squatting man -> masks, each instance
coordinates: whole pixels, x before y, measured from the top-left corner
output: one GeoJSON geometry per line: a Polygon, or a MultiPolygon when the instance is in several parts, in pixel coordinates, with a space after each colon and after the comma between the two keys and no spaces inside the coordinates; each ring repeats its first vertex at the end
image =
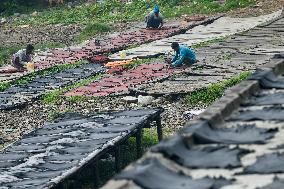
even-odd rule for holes
{"type": "Polygon", "coordinates": [[[196,55],[194,51],[190,48],[186,46],[180,45],[176,42],[174,42],[171,44],[171,48],[175,51],[175,55],[174,56],[171,60],[167,59],[165,60],[172,65],[170,66],[172,67],[179,67],[183,65],[191,66],[193,64],[197,62],[196,55]]]}
{"type": "Polygon", "coordinates": [[[19,50],[18,52],[14,54],[11,61],[12,65],[20,71],[24,71],[27,66],[27,64],[31,62],[33,57],[34,51],[34,46],[30,44],[28,44],[26,48],[26,49],[19,50]]]}

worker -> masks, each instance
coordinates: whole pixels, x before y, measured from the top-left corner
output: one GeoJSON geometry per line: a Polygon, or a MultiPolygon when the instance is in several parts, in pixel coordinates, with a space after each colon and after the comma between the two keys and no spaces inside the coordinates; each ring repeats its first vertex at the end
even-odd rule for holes
{"type": "Polygon", "coordinates": [[[18,52],[13,55],[12,60],[12,65],[20,71],[22,71],[24,70],[26,65],[30,62],[32,61],[33,52],[34,50],[34,46],[30,44],[28,44],[26,48],[26,49],[19,50],[18,52]]]}
{"type": "Polygon", "coordinates": [[[160,6],[156,5],[153,11],[152,10],[146,18],[146,22],[147,24],[146,28],[161,28],[163,25],[163,18],[161,14],[158,12],[160,12],[159,7],[160,6]]]}
{"type": "Polygon", "coordinates": [[[195,52],[191,49],[185,46],[180,45],[176,42],[173,42],[171,45],[172,49],[175,51],[175,55],[172,59],[171,62],[171,66],[174,67],[178,67],[184,65],[182,64],[189,65],[189,66],[196,62],[197,62],[196,57],[196,56],[195,52]]]}

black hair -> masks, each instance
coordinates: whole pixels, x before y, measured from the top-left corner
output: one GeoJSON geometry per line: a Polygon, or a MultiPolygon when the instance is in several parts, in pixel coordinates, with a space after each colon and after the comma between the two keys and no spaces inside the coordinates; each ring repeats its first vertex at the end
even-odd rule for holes
{"type": "Polygon", "coordinates": [[[26,48],[26,51],[33,51],[34,50],[34,46],[30,44],[28,44],[26,48]]]}
{"type": "Polygon", "coordinates": [[[178,48],[179,46],[180,45],[176,42],[173,42],[171,45],[172,49],[178,48]]]}

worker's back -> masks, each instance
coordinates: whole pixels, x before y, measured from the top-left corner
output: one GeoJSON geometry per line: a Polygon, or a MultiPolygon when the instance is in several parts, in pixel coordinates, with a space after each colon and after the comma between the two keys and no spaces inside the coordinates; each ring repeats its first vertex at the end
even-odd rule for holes
{"type": "Polygon", "coordinates": [[[151,11],[147,17],[147,28],[151,27],[154,28],[158,28],[163,21],[162,15],[159,13],[158,16],[153,12],[155,11],[151,11]]]}
{"type": "Polygon", "coordinates": [[[183,55],[185,55],[185,57],[188,57],[192,60],[196,60],[196,55],[194,51],[190,48],[186,46],[180,45],[179,49],[180,53],[178,54],[183,55]]]}

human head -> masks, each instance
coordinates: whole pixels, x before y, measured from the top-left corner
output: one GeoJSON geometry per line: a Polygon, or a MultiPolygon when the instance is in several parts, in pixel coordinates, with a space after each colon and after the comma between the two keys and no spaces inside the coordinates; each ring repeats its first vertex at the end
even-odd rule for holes
{"type": "Polygon", "coordinates": [[[26,54],[33,54],[34,48],[34,46],[30,44],[28,44],[26,48],[26,54]]]}
{"type": "Polygon", "coordinates": [[[157,16],[158,15],[160,10],[159,11],[159,6],[157,5],[156,4],[154,8],[154,12],[157,16]]]}
{"type": "Polygon", "coordinates": [[[177,42],[173,42],[171,45],[172,49],[176,51],[178,51],[179,48],[179,44],[177,42]]]}

